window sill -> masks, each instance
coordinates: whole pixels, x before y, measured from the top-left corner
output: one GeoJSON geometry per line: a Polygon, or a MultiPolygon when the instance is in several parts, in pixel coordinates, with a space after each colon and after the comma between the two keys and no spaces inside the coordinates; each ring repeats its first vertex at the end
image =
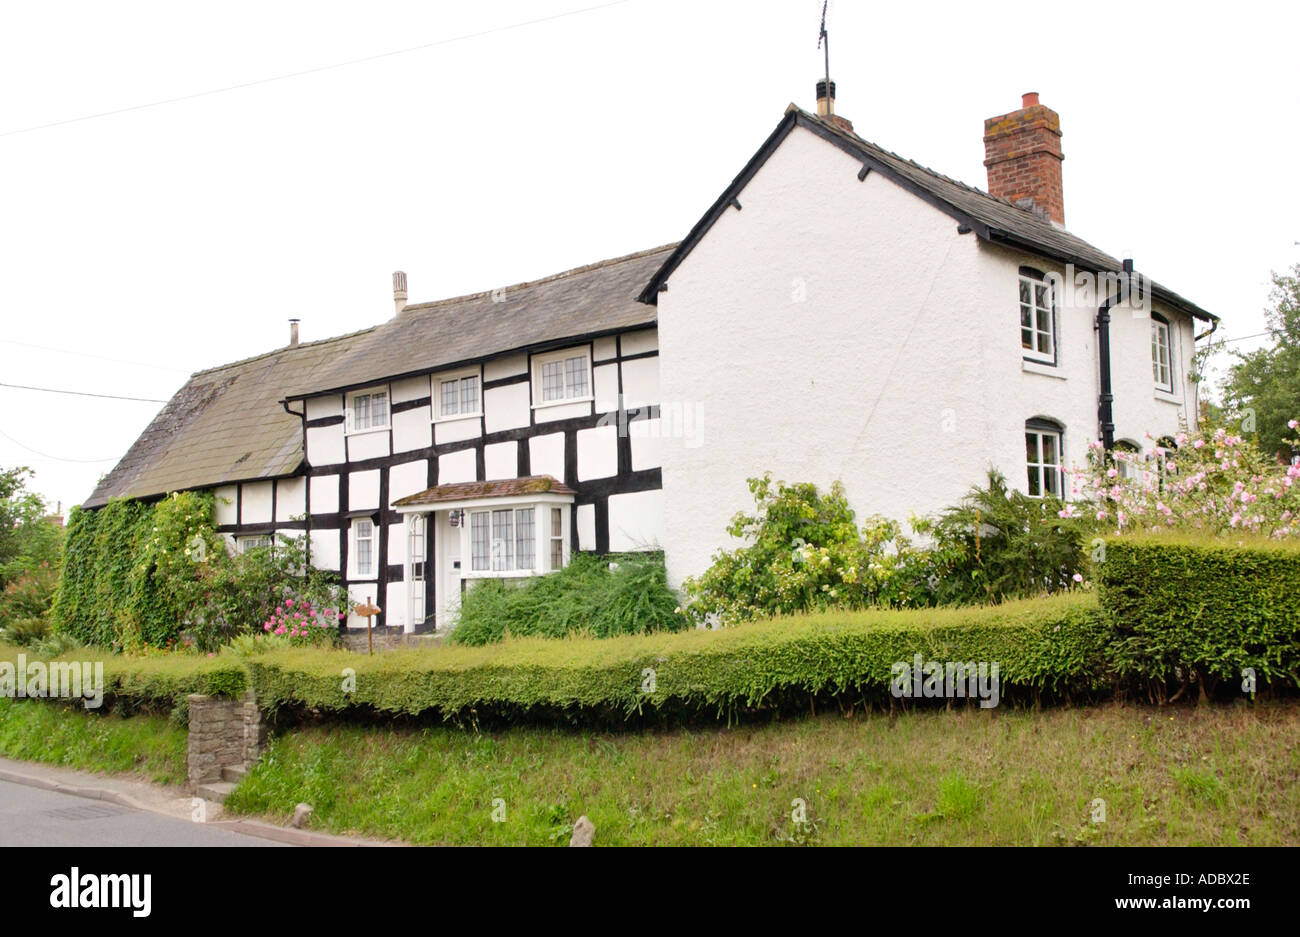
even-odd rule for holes
{"type": "Polygon", "coordinates": [[[1022,359],[1022,372],[1035,374],[1055,378],[1061,380],[1066,380],[1066,376],[1060,372],[1059,368],[1053,365],[1043,362],[1035,361],[1027,359],[1022,359]]]}
{"type": "Polygon", "coordinates": [[[475,412],[455,415],[437,416],[431,421],[435,425],[480,419],[484,416],[482,410],[475,412]]]}
{"type": "Polygon", "coordinates": [[[570,398],[531,404],[531,408],[534,410],[544,409],[572,404],[577,404],[595,401],[594,395],[587,396],[570,398]]]}
{"type": "Polygon", "coordinates": [[[371,427],[364,429],[345,429],[345,436],[349,437],[383,433],[390,431],[390,425],[386,425],[381,427],[371,427]]]}
{"type": "Polygon", "coordinates": [[[1153,396],[1156,400],[1168,403],[1180,405],[1183,403],[1182,399],[1170,391],[1164,390],[1160,388],[1155,388],[1153,392],[1153,396]]]}
{"type": "Polygon", "coordinates": [[[545,572],[534,570],[488,571],[465,571],[461,570],[461,578],[466,580],[473,579],[518,578],[528,578],[546,574],[545,572]]]}

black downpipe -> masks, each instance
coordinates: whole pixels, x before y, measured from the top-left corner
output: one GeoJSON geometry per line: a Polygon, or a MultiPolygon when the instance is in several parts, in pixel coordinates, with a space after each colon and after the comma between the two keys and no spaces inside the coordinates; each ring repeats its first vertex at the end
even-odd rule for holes
{"type": "MultiPolygon", "coordinates": [[[[1113,394],[1111,368],[1110,339],[1110,308],[1123,297],[1123,292],[1117,292],[1115,296],[1109,295],[1100,306],[1097,314],[1098,350],[1100,386],[1098,414],[1101,439],[1104,452],[1108,455],[1113,451],[1114,445],[1113,394]]],[[[1131,281],[1133,270],[1133,261],[1125,259],[1123,263],[1123,267],[1127,280],[1131,281]]]]}
{"type": "Polygon", "coordinates": [[[304,478],[305,531],[304,535],[305,563],[310,567],[311,537],[310,475],[307,469],[307,443],[306,432],[305,399],[302,403],[304,410],[300,413],[290,409],[287,399],[281,401],[283,409],[290,415],[299,417],[302,425],[302,443],[304,478]]]}

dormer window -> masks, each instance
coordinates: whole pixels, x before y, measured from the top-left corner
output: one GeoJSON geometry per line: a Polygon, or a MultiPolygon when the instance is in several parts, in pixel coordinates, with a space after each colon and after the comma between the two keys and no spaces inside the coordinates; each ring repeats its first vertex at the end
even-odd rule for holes
{"type": "Polygon", "coordinates": [[[1151,320],[1151,346],[1153,378],[1156,388],[1170,392],[1173,390],[1172,371],[1171,338],[1169,321],[1154,313],[1151,320]]]}
{"type": "Polygon", "coordinates": [[[534,357],[533,364],[534,406],[545,406],[573,401],[588,400],[592,398],[592,385],[589,349],[583,347],[534,357]]]}
{"type": "Polygon", "coordinates": [[[364,432],[389,428],[389,404],[387,390],[368,390],[348,395],[347,422],[349,432],[364,432]]]}
{"type": "Polygon", "coordinates": [[[1021,267],[1019,273],[1019,299],[1020,335],[1023,355],[1026,360],[1055,365],[1057,356],[1056,347],[1055,309],[1052,284],[1042,272],[1029,267],[1021,267]]]}

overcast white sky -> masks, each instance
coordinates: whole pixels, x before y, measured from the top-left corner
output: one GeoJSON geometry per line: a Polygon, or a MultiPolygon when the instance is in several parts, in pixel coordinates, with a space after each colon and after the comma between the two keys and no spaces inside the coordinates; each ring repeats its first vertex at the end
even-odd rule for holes
{"type": "MultiPolygon", "coordinates": [[[[304,341],[355,330],[392,316],[390,272],[406,269],[413,302],[493,288],[680,239],[774,127],[791,100],[811,109],[822,60],[816,46],[820,0],[632,0],[509,30],[502,27],[601,5],[602,0],[496,1],[470,4],[298,2],[150,3],[0,3],[0,367],[0,382],[165,399],[193,372],[285,344],[288,317],[300,317],[304,341]],[[499,31],[281,81],[24,132],[26,128],[278,76],[491,30],[499,31]]],[[[1062,119],[1066,218],[1070,229],[1223,317],[1222,335],[1261,332],[1270,274],[1300,259],[1300,191],[1293,178],[1300,147],[1296,51],[1300,4],[1092,3],[1069,10],[1043,3],[831,3],[832,73],[839,107],[862,137],[983,188],[982,120],[1018,107],[1022,91],[1037,90],[1062,119]]],[[[80,503],[161,406],[0,388],[0,466],[30,465],[50,502],[80,503]]]]}

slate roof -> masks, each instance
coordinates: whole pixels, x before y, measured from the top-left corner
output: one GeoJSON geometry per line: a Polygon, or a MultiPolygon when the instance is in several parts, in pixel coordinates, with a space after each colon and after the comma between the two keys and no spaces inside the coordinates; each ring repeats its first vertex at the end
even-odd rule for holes
{"type": "Polygon", "coordinates": [[[477,361],[487,356],[525,349],[535,350],[576,337],[611,333],[656,323],[656,309],[636,301],[638,291],[677,245],[671,244],[559,273],[546,278],[490,291],[435,302],[408,305],[401,314],[371,330],[364,339],[323,367],[280,389],[282,396],[293,398],[344,389],[477,361]]]}
{"type": "Polygon", "coordinates": [[[577,493],[550,475],[537,475],[504,480],[451,483],[437,486],[416,494],[404,497],[393,502],[394,507],[427,505],[483,498],[544,494],[572,495],[577,493]]]}
{"type": "MultiPolygon", "coordinates": [[[[860,159],[864,163],[972,228],[978,237],[1037,254],[1095,272],[1122,271],[1122,262],[1031,211],[931,170],[871,143],[792,104],[767,141],[646,285],[639,297],[643,302],[656,302],[658,289],[791,130],[801,125],[860,159]]],[[[1217,317],[1159,284],[1143,279],[1143,284],[1150,283],[1156,299],[1203,320],[1212,321],[1217,317]]]]}
{"type": "Polygon", "coordinates": [[[281,348],[269,353],[197,373],[172,397],[114,468],[99,483],[83,506],[97,508],[113,497],[148,498],[173,491],[219,485],[227,482],[290,475],[303,461],[301,419],[286,412],[281,403],[284,386],[301,381],[360,342],[371,329],[336,338],[281,348]]]}

